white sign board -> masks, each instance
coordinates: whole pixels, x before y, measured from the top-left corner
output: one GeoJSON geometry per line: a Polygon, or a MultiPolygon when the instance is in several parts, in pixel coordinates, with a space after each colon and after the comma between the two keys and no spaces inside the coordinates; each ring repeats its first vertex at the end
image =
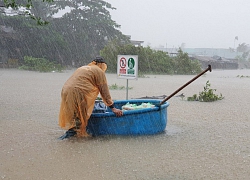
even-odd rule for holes
{"type": "Polygon", "coordinates": [[[118,55],[117,62],[117,72],[118,78],[131,79],[137,79],[138,77],[138,56],[136,55],[118,55]]]}

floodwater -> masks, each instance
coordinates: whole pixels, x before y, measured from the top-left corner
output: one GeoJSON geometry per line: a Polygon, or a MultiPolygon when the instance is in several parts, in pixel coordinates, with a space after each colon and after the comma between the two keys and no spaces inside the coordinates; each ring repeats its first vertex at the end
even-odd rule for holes
{"type": "MultiPolygon", "coordinates": [[[[170,105],[167,110],[168,123],[165,133],[149,136],[106,136],[102,137],[61,140],[56,139],[66,132],[58,127],[58,116],[61,88],[68,77],[72,74],[73,69],[62,73],[45,73],[33,72],[10,69],[0,69],[0,179],[13,179],[38,180],[43,179],[64,180],[86,180],[119,180],[186,180],[203,179],[248,180],[250,176],[250,98],[249,94],[250,84],[250,70],[214,70],[199,78],[177,94],[184,93],[186,96],[183,101],[180,97],[173,97],[168,101],[170,105]],[[191,96],[202,91],[208,79],[211,84],[211,88],[216,89],[216,94],[222,94],[226,99],[210,103],[185,101],[187,96],[191,96]]],[[[133,88],[128,92],[129,99],[151,96],[169,95],[195,76],[179,75],[149,75],[144,78],[128,81],[128,86],[133,88]]],[[[116,74],[106,74],[109,85],[116,84],[120,86],[126,86],[126,79],[117,79],[116,74]]],[[[126,90],[111,90],[111,95],[115,100],[126,99],[126,90]]]]}

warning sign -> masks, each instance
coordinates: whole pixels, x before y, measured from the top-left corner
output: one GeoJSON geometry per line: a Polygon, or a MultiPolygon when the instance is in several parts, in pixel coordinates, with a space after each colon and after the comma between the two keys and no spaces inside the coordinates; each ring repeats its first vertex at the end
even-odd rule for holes
{"type": "Polygon", "coordinates": [[[117,64],[117,73],[119,78],[132,79],[137,79],[138,75],[138,56],[136,55],[118,55],[117,64]]]}

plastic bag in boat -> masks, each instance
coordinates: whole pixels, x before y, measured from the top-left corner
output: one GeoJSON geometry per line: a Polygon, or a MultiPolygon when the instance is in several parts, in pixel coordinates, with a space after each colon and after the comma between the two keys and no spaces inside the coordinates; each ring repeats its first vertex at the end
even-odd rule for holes
{"type": "Polygon", "coordinates": [[[93,113],[105,113],[107,111],[107,107],[104,103],[103,101],[95,101],[94,110],[93,108],[93,113]]]}

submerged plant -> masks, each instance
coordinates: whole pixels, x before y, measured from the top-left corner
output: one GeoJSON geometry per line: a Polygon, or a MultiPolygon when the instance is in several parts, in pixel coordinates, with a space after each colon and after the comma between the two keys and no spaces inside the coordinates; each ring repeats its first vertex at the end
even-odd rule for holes
{"type": "Polygon", "coordinates": [[[247,77],[245,78],[250,78],[250,76],[245,76],[243,75],[239,76],[241,75],[237,75],[237,77],[242,78],[247,77]]]}
{"type": "Polygon", "coordinates": [[[216,95],[214,92],[217,90],[215,89],[211,89],[210,87],[211,85],[209,81],[207,81],[203,91],[198,94],[200,95],[195,94],[191,97],[188,97],[187,100],[190,101],[195,101],[206,102],[210,102],[214,101],[221,100],[224,98],[220,92],[220,95],[216,95]]]}
{"type": "MultiPolygon", "coordinates": [[[[116,84],[109,85],[109,89],[112,90],[122,90],[127,88],[124,86],[119,86],[115,83],[116,84]]],[[[132,87],[128,87],[128,89],[134,89],[132,87]]]]}

